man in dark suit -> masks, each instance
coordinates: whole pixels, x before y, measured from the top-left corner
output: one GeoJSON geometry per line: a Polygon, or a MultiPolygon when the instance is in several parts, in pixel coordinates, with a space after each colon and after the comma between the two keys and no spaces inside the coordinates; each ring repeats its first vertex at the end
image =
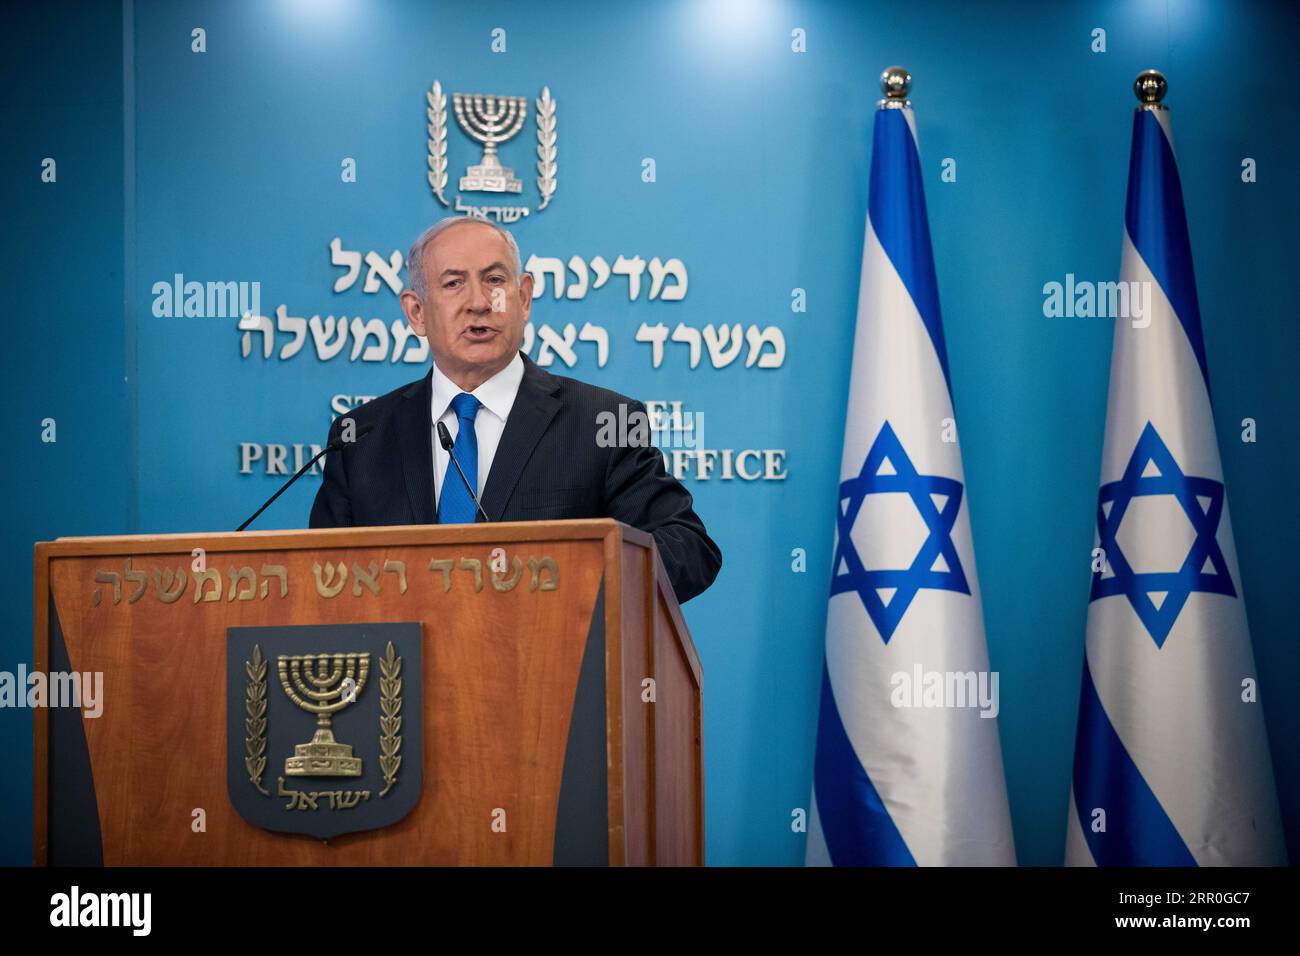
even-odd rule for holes
{"type": "Polygon", "coordinates": [[[644,427],[611,441],[601,422],[639,420],[645,406],[617,393],[546,372],[519,351],[531,309],[533,281],[508,230],[483,220],[455,217],[432,226],[414,243],[407,260],[411,287],[401,293],[402,308],[413,331],[428,340],[433,366],[424,378],[369,402],[334,422],[328,440],[345,439],[343,450],[327,454],[323,481],[309,517],[311,528],[484,521],[435,432],[440,422],[455,440],[451,452],[479,496],[487,521],[612,517],[653,535],[679,601],[685,602],[710,586],[721,567],[721,553],[692,507],[692,496],[666,470],[644,427]],[[364,438],[349,440],[371,426],[364,438]]]}

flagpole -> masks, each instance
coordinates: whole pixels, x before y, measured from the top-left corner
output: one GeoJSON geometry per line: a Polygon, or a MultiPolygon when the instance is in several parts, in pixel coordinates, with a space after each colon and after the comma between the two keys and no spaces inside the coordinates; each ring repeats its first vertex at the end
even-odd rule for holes
{"type": "Polygon", "coordinates": [[[1119,284],[1142,282],[1152,289],[1144,321],[1116,321],[1096,520],[1095,550],[1067,829],[1065,863],[1083,866],[1286,866],[1286,853],[1264,718],[1254,689],[1257,678],[1212,409],[1207,359],[1182,187],[1174,152],[1164,75],[1145,69],[1132,82],[1136,97],[1119,284]]]}
{"type": "Polygon", "coordinates": [[[805,862],[809,865],[1015,865],[1015,854],[995,712],[943,691],[954,679],[996,688],[988,658],[960,448],[941,431],[954,421],[948,363],[924,193],[925,179],[910,100],[911,73],[892,65],[879,74],[882,97],[874,114],[868,194],[850,381],[846,405],[822,678],[805,862]]]}

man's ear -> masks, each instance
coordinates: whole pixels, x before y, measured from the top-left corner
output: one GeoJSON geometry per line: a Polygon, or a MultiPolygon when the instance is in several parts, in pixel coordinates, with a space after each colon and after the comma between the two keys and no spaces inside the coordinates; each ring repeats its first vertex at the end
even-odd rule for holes
{"type": "Polygon", "coordinates": [[[529,321],[533,296],[534,278],[531,272],[525,272],[520,278],[520,283],[521,309],[525,322],[529,321]]]}
{"type": "Polygon", "coordinates": [[[401,307],[412,330],[419,336],[427,338],[428,334],[425,326],[423,305],[420,299],[413,290],[407,289],[402,291],[400,298],[401,307]]]}

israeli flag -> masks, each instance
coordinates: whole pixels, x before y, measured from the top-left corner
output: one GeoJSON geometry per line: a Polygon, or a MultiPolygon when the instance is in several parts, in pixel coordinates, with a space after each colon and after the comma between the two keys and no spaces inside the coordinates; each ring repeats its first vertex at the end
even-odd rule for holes
{"type": "Polygon", "coordinates": [[[1284,844],[1211,407],[1206,357],[1181,188],[1163,96],[1164,80],[1152,71],[1139,77],[1140,96],[1146,100],[1134,117],[1120,289],[1148,306],[1116,318],[1081,696],[1067,831],[1066,865],[1137,866],[1286,865],[1284,844]]]}
{"type": "Polygon", "coordinates": [[[905,100],[883,100],[875,118],[869,201],[844,443],[806,863],[810,865],[1014,865],[1015,858],[997,725],[998,683],[989,670],[961,458],[958,444],[913,114],[905,100]]]}

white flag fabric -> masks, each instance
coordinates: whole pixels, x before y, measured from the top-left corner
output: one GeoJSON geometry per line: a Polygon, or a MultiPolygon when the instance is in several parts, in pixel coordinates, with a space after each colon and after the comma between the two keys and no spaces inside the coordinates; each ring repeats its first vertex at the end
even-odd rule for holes
{"type": "Polygon", "coordinates": [[[1166,109],[1142,106],[1134,120],[1120,286],[1132,304],[1137,289],[1147,309],[1116,319],[1098,507],[1096,546],[1067,833],[1066,864],[1110,866],[1285,865],[1286,858],[1255,669],[1212,414],[1205,352],[1184,208],[1166,109]]]}
{"type": "Polygon", "coordinates": [[[997,724],[997,680],[989,671],[961,458],[956,438],[945,348],[912,111],[896,102],[884,104],[875,117],[869,203],[845,435],[806,863],[810,865],[1014,865],[1015,859],[997,724]]]}

